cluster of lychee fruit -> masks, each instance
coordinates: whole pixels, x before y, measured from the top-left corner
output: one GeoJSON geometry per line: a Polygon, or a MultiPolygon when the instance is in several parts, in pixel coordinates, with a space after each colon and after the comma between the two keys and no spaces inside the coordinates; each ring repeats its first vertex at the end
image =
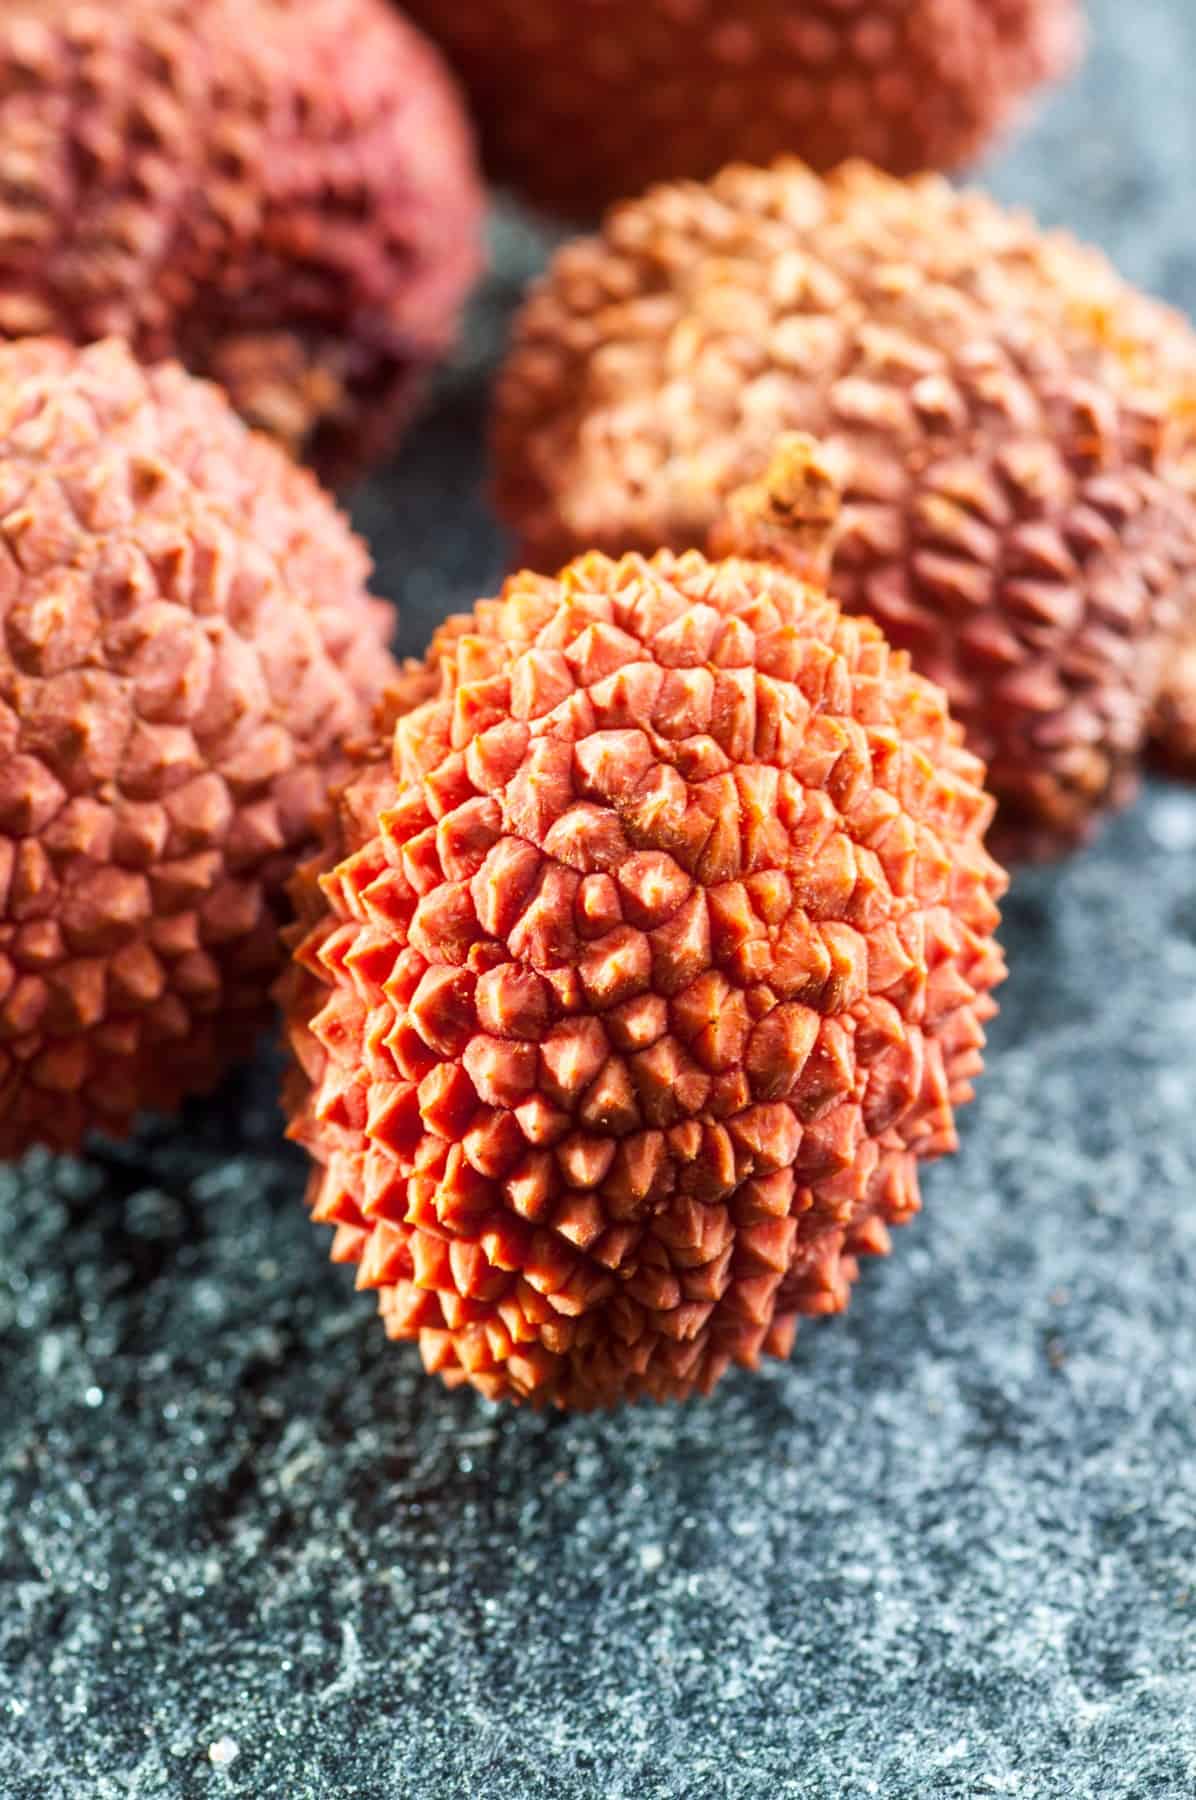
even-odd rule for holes
{"type": "Polygon", "coordinates": [[[495,396],[495,496],[528,568],[437,632],[422,662],[391,660],[392,612],[369,592],[369,556],[304,463],[339,479],[387,450],[454,329],[481,257],[482,184],[449,65],[385,0],[0,0],[0,719],[0,1154],[74,1148],[207,1088],[253,1046],[277,999],[287,1022],[289,1129],[315,1160],[309,1204],[397,1337],[418,1340],[427,1367],[490,1396],[576,1407],[708,1390],[727,1367],[787,1352],[798,1317],[842,1308],[859,1263],[919,1208],[918,1164],[952,1149],[1004,968],[996,940],[1003,854],[1060,854],[1128,795],[1150,742],[1175,768],[1196,767],[1196,333],[1077,244],[915,170],[968,157],[1032,84],[1065,68],[1078,38],[1073,0],[718,0],[505,0],[480,8],[407,0],[465,80],[490,169],[538,204],[578,214],[666,177],[560,253],[523,308],[495,396]]]}

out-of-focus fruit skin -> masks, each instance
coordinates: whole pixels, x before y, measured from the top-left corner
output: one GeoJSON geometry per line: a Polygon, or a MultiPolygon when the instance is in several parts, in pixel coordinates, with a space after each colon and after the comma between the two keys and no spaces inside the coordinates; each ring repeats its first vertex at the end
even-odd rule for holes
{"type": "Polygon", "coordinates": [[[544,209],[582,220],[655,181],[708,177],[729,160],[764,161],[788,152],[823,170],[856,155],[899,174],[958,167],[976,156],[1017,112],[1032,89],[1065,76],[1078,58],[1083,36],[1077,0],[745,0],[484,0],[408,0],[407,10],[441,44],[463,80],[481,127],[484,155],[491,175],[544,209]]]}
{"type": "Polygon", "coordinates": [[[82,343],[110,334],[125,336],[147,363],[171,357],[225,385],[241,413],[334,479],[354,474],[390,447],[427,374],[451,346],[462,301],[480,264],[482,201],[467,124],[453,83],[434,48],[382,0],[120,0],[120,4],[80,4],[78,0],[0,0],[0,333],[10,336],[52,332],[82,343]]]}
{"type": "Polygon", "coordinates": [[[525,573],[437,634],[427,660],[428,699],[408,677],[391,748],[344,790],[335,843],[296,877],[296,961],[280,987],[294,1061],[285,1096],[291,1132],[317,1159],[308,1199],[315,1220],[336,1226],[333,1257],[357,1265],[359,1287],[376,1289],[389,1335],[418,1341],[427,1369],[491,1397],[578,1408],[707,1392],[730,1365],[788,1353],[798,1316],[842,1309],[862,1253],[878,1253],[919,1206],[917,1163],[955,1148],[954,1109],[969,1099],[1003,958],[993,936],[1004,877],[983,846],[993,806],[942,697],[878,633],[781,568],[691,554],[612,560],[589,554],[552,580],[525,573]]]}
{"type": "Polygon", "coordinates": [[[850,610],[870,612],[924,673],[944,686],[1001,803],[1001,845],[1016,854],[1055,854],[1083,841],[1103,813],[1132,794],[1152,708],[1177,626],[1196,613],[1196,507],[1180,466],[1196,391],[1196,338],[1183,320],[1129,288],[1097,254],[933,177],[900,183],[856,163],[823,180],[791,161],[768,169],[728,168],[711,185],[677,184],[612,210],[600,236],[567,245],[523,311],[498,391],[494,432],[497,501],[532,566],[549,570],[585,546],[610,551],[705,545],[729,494],[759,476],[780,432],[812,431],[839,466],[846,500],[832,574],[834,592],[850,610]]]}
{"type": "Polygon", "coordinates": [[[121,1135],[141,1109],[169,1110],[250,1050],[268,1015],[288,876],[326,823],[329,784],[345,775],[345,744],[371,730],[372,707],[393,669],[386,646],[391,610],[368,596],[368,555],[308,473],[241,423],[217,389],[168,364],[146,373],[115,340],[78,351],[56,341],[0,343],[0,1155],[15,1156],[36,1142],[74,1150],[90,1128],[121,1135]]]}
{"type": "Polygon", "coordinates": [[[1196,616],[1189,622],[1168,662],[1153,721],[1155,760],[1166,772],[1196,781],[1196,616]]]}

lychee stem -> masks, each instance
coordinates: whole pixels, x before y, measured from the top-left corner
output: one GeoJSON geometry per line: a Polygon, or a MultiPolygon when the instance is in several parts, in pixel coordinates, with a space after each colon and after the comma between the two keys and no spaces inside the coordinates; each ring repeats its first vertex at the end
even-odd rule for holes
{"type": "Polygon", "coordinates": [[[732,492],[708,534],[708,553],[716,559],[732,556],[779,564],[804,579],[825,583],[830,573],[841,502],[841,486],[825,447],[810,434],[788,433],[779,439],[763,477],[732,492]]]}

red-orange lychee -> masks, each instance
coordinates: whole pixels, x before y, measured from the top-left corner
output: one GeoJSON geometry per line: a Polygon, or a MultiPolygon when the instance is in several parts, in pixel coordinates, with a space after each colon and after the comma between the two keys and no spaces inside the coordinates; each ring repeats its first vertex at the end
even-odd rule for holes
{"type": "Polygon", "coordinates": [[[789,152],[824,170],[848,157],[863,156],[896,173],[955,168],[976,156],[1017,114],[1034,88],[1067,74],[1078,55],[1083,36],[1078,0],[568,0],[407,1],[407,10],[443,48],[467,88],[491,175],[541,207],[581,220],[654,181],[707,177],[728,160],[764,160],[789,152]]]}
{"type": "Polygon", "coordinates": [[[292,1134],[313,1154],[312,1216],[336,1227],[333,1253],[377,1293],[390,1336],[418,1341],[427,1368],[492,1397],[582,1407],[708,1391],[729,1366],[787,1353],[799,1315],[842,1309],[861,1254],[880,1252],[919,1205],[918,1163],[955,1148],[954,1109],[968,1099],[1003,962],[993,935],[1004,878],[982,843],[993,807],[940,690],[918,677],[869,621],[848,619],[824,593],[777,566],[667,554],[581,557],[553,580],[524,573],[438,634],[427,659],[427,697],[397,720],[392,745],[343,792],[335,844],[297,878],[298,948],[283,994],[294,1064],[287,1095],[292,1134]]]}

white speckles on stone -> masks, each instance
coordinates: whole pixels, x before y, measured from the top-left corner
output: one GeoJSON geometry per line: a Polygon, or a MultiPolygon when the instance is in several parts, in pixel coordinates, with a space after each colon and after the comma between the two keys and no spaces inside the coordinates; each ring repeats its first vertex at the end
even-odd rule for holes
{"type": "Polygon", "coordinates": [[[1196,851],[1196,794],[1165,791],[1151,797],[1146,812],[1147,830],[1154,844],[1169,854],[1181,855],[1196,851]]]}
{"type": "Polygon", "coordinates": [[[363,1658],[360,1642],[354,1626],[347,1620],[341,1623],[341,1663],[339,1671],[334,1680],[322,1690],[318,1698],[320,1704],[326,1705],[352,1694],[360,1685],[363,1673],[363,1658]]]}
{"type": "Polygon", "coordinates": [[[223,1736],[209,1744],[208,1757],[212,1764],[218,1768],[225,1769],[231,1766],[237,1759],[240,1753],[240,1748],[237,1742],[229,1736],[223,1736]]]}
{"type": "Polygon", "coordinates": [[[663,1566],[665,1561],[665,1552],[661,1545],[653,1543],[641,1545],[639,1552],[639,1562],[642,1571],[647,1574],[657,1573],[663,1566]]]}
{"type": "Polygon", "coordinates": [[[876,1578],[876,1570],[872,1565],[856,1563],[850,1563],[843,1565],[840,1572],[842,1579],[853,1586],[864,1587],[872,1584],[876,1578]]]}

